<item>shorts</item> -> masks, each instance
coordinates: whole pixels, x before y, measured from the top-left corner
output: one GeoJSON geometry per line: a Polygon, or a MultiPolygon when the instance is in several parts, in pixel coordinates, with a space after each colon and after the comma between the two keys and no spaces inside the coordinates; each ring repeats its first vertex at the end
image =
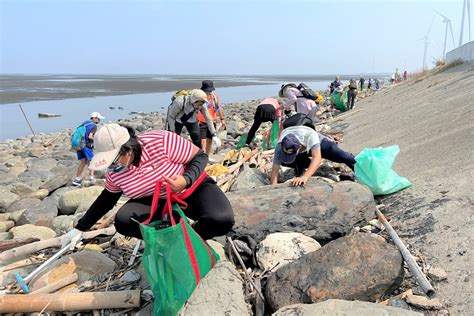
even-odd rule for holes
{"type": "Polygon", "coordinates": [[[77,156],[78,160],[86,159],[86,161],[90,161],[92,158],[94,154],[93,153],[93,149],[86,146],[81,150],[77,151],[77,156]]]}
{"type": "MultiPolygon", "coordinates": [[[[206,124],[199,123],[200,133],[200,139],[212,139],[213,136],[209,130],[206,124]]],[[[215,123],[214,126],[215,128],[215,123]]]]}

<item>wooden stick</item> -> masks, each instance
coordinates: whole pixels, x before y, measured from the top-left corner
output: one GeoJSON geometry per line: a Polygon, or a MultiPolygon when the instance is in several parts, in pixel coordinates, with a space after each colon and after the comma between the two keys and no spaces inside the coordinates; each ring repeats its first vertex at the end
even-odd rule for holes
{"type": "Polygon", "coordinates": [[[410,271],[413,275],[418,283],[425,293],[429,296],[433,295],[435,292],[434,288],[431,285],[422,271],[413,258],[411,254],[397,234],[390,224],[387,221],[384,215],[376,208],[375,212],[379,220],[384,226],[389,234],[391,238],[399,250],[408,266],[410,271]]]}
{"type": "Polygon", "coordinates": [[[18,104],[28,125],[34,136],[36,136],[36,135],[26,115],[21,105],[22,104],[18,104]]]}
{"type": "Polygon", "coordinates": [[[239,169],[242,164],[257,154],[258,150],[256,149],[254,149],[243,157],[235,164],[229,167],[227,172],[228,174],[232,173],[236,170],[239,169]]]}
{"type": "Polygon", "coordinates": [[[34,291],[27,295],[31,295],[43,293],[51,293],[56,291],[64,287],[77,281],[79,276],[75,273],[72,274],[57,281],[53,283],[34,291]]]}
{"type": "MultiPolygon", "coordinates": [[[[60,247],[62,240],[62,236],[54,238],[40,241],[32,243],[18,247],[5,251],[0,254],[0,262],[3,262],[33,253],[47,248],[60,247]]],[[[115,227],[112,226],[107,228],[86,232],[83,233],[83,239],[91,239],[99,235],[112,235],[116,232],[115,227]]]]}
{"type": "Polygon", "coordinates": [[[0,296],[0,312],[5,313],[18,313],[35,312],[40,311],[46,306],[45,311],[75,311],[100,309],[123,308],[138,307],[140,304],[140,290],[130,290],[126,291],[96,292],[72,293],[35,294],[23,295],[6,295],[0,296]]]}
{"type": "Polygon", "coordinates": [[[263,295],[259,289],[257,287],[249,275],[244,263],[234,244],[232,239],[229,237],[227,237],[227,240],[231,246],[232,249],[244,271],[245,274],[248,280],[252,285],[258,294],[260,298],[264,301],[265,301],[265,299],[263,295]]]}
{"type": "Polygon", "coordinates": [[[17,240],[12,240],[0,241],[0,252],[1,252],[14,248],[24,245],[29,244],[40,240],[37,238],[25,238],[27,239],[17,240]]]}

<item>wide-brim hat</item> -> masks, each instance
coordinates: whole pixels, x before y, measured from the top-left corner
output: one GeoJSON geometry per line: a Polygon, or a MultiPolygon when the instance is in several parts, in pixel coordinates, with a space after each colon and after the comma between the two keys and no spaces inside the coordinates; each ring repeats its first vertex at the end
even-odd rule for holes
{"type": "Polygon", "coordinates": [[[127,128],[115,123],[106,124],[95,133],[94,138],[94,155],[89,165],[89,169],[94,171],[107,169],[111,165],[118,155],[121,148],[130,138],[127,128]]]}
{"type": "Polygon", "coordinates": [[[204,91],[205,92],[211,92],[215,90],[214,85],[212,80],[204,80],[203,82],[202,80],[202,85],[200,89],[204,91]]]}
{"type": "Polygon", "coordinates": [[[281,142],[282,155],[281,158],[282,162],[286,164],[290,164],[294,162],[298,154],[302,144],[299,140],[295,135],[290,133],[283,138],[281,142]]]}
{"type": "Polygon", "coordinates": [[[293,87],[296,88],[296,84],[287,82],[282,84],[278,94],[279,97],[285,97],[284,92],[285,88],[291,86],[289,87],[293,87]]]}

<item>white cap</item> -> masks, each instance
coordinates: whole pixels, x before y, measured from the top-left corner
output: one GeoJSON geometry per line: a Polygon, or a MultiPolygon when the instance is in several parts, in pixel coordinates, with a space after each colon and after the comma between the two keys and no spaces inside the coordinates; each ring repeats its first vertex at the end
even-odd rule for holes
{"type": "Polygon", "coordinates": [[[98,112],[92,112],[90,116],[90,118],[94,118],[105,119],[105,117],[104,117],[98,112]]]}
{"type": "Polygon", "coordinates": [[[95,133],[94,138],[94,155],[90,163],[89,168],[91,170],[105,170],[110,166],[119,153],[121,146],[125,144],[130,138],[128,131],[126,128],[115,123],[106,124],[95,133]]]}
{"type": "Polygon", "coordinates": [[[201,101],[205,103],[208,102],[207,97],[207,95],[203,90],[199,89],[194,89],[191,91],[190,98],[191,103],[195,103],[196,102],[201,101]]]}

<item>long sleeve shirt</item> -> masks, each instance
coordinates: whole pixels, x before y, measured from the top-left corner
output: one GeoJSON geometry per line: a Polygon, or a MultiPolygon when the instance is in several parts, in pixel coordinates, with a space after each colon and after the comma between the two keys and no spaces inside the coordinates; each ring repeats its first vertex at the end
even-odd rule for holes
{"type": "Polygon", "coordinates": [[[176,97],[170,106],[168,110],[168,118],[167,118],[169,129],[170,131],[174,132],[176,131],[175,124],[176,122],[181,123],[193,123],[197,122],[197,115],[199,111],[203,114],[207,123],[208,128],[212,135],[216,135],[216,131],[211,117],[208,111],[207,107],[207,103],[200,107],[200,109],[196,109],[191,102],[191,96],[181,95],[176,97]]]}
{"type": "Polygon", "coordinates": [[[286,89],[286,93],[287,101],[282,105],[286,110],[290,110],[296,103],[296,112],[306,114],[314,113],[314,111],[318,109],[316,103],[312,100],[304,98],[302,92],[297,89],[298,88],[289,87],[286,89]]]}

